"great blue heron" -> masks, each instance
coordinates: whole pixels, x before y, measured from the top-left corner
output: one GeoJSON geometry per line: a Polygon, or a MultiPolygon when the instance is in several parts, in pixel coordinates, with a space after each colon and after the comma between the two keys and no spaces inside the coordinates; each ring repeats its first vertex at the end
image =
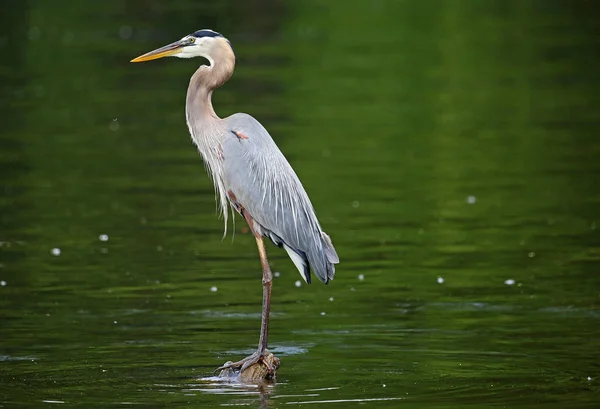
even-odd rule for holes
{"type": "Polygon", "coordinates": [[[203,29],[186,36],[180,40],[137,57],[131,62],[141,62],[168,56],[183,58],[204,57],[211,65],[201,65],[191,77],[186,98],[186,116],[190,134],[202,157],[215,186],[216,197],[225,222],[226,234],[229,205],[245,219],[256,240],[262,266],[263,302],[260,338],[257,351],[249,356],[237,362],[225,365],[218,369],[230,368],[243,372],[250,366],[260,361],[266,366],[269,374],[274,374],[275,370],[266,360],[272,277],[262,237],[267,237],[276,245],[284,248],[306,282],[311,283],[310,267],[322,282],[326,284],[334,278],[335,265],[340,261],[328,235],[322,230],[308,196],[296,174],[267,131],[257,120],[248,114],[238,113],[223,119],[219,118],[212,107],[211,98],[213,90],[224,84],[232,75],[235,64],[235,55],[229,40],[213,30],[203,29]]]}

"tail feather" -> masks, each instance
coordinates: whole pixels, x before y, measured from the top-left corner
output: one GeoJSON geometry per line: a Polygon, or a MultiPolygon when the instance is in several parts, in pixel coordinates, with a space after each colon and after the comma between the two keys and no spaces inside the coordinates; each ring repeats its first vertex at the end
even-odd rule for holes
{"type": "Polygon", "coordinates": [[[335,264],[339,263],[339,258],[328,235],[324,232],[320,232],[320,236],[321,240],[316,239],[318,244],[307,254],[310,266],[317,277],[326,284],[331,280],[333,280],[335,275],[335,264]]]}
{"type": "Polygon", "coordinates": [[[264,233],[274,244],[285,249],[294,264],[307,284],[311,284],[311,268],[319,279],[326,284],[330,281],[334,279],[335,271],[335,264],[339,263],[339,258],[329,236],[325,232],[320,232],[320,240],[316,237],[314,245],[304,251],[291,246],[275,233],[265,230],[264,233]]]}
{"type": "Polygon", "coordinates": [[[339,258],[337,254],[330,238],[325,232],[321,232],[325,254],[329,262],[335,264],[339,263],[339,258]]]}
{"type": "Polygon", "coordinates": [[[308,260],[305,253],[297,251],[288,246],[287,244],[283,243],[283,248],[286,250],[292,261],[297,268],[307,284],[310,284],[311,282],[310,270],[308,260]]]}

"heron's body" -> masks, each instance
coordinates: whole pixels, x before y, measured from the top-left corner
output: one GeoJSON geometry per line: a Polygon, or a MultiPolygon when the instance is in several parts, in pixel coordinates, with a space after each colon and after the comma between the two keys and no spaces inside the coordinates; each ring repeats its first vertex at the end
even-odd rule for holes
{"type": "Polygon", "coordinates": [[[229,205],[244,217],[256,238],[263,267],[264,296],[263,301],[263,322],[258,352],[246,360],[240,361],[242,371],[262,357],[266,349],[271,285],[271,275],[261,237],[268,237],[273,243],[285,249],[305,280],[310,284],[310,267],[321,281],[327,283],[334,278],[335,266],[339,259],[328,235],[322,231],[309,198],[296,174],[267,131],[258,121],[249,115],[240,113],[222,119],[217,116],[212,106],[211,96],[214,89],[224,84],[232,75],[235,64],[235,56],[228,40],[211,30],[200,30],[174,43],[139,57],[132,61],[142,61],[173,55],[186,58],[200,56],[207,58],[211,64],[199,67],[190,80],[186,101],[186,119],[193,140],[201,154],[214,183],[218,202],[225,221],[226,230],[229,205]]]}

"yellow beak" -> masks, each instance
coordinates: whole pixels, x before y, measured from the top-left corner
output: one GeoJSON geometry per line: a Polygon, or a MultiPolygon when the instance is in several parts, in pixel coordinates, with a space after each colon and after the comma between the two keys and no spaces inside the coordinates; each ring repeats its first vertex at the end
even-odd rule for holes
{"type": "Polygon", "coordinates": [[[142,62],[156,59],[160,58],[174,55],[180,53],[184,45],[179,41],[178,41],[162,47],[144,54],[130,61],[131,62],[142,62]]]}

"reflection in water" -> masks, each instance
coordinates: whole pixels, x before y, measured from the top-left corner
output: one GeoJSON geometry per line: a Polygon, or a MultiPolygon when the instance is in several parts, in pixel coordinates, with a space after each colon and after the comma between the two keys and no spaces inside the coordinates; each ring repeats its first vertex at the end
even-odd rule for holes
{"type": "Polygon", "coordinates": [[[187,396],[195,396],[199,393],[221,395],[228,397],[228,403],[221,404],[225,406],[241,406],[254,405],[258,404],[262,408],[267,408],[271,406],[269,400],[275,397],[272,396],[275,389],[275,385],[266,383],[255,385],[242,384],[217,377],[199,378],[200,383],[188,386],[183,392],[187,396]]]}
{"type": "Polygon", "coordinates": [[[373,402],[390,401],[399,400],[403,398],[396,398],[390,397],[388,398],[377,398],[355,399],[347,399],[325,400],[317,400],[295,401],[290,401],[285,403],[292,404],[301,405],[305,404],[326,403],[360,403],[373,402]]]}
{"type": "Polygon", "coordinates": [[[231,382],[218,377],[199,378],[201,383],[197,385],[190,385],[189,389],[184,389],[183,393],[192,395],[196,392],[229,396],[236,396],[227,403],[221,405],[224,406],[241,406],[254,405],[258,401],[260,408],[266,408],[277,404],[280,400],[284,400],[287,405],[319,404],[328,403],[360,403],[390,401],[400,400],[404,398],[396,397],[392,397],[345,399],[330,399],[322,400],[318,399],[321,395],[321,391],[332,391],[339,390],[339,387],[307,389],[306,393],[289,395],[287,394],[277,394],[277,385],[271,384],[250,385],[231,382]],[[240,398],[240,396],[247,396],[247,398],[240,398]]]}
{"type": "Polygon", "coordinates": [[[0,15],[5,30],[0,39],[0,256],[0,407],[39,407],[42,403],[88,406],[132,405],[177,407],[320,405],[343,407],[458,407],[596,407],[599,392],[597,363],[599,263],[598,176],[600,85],[597,49],[598,18],[592,2],[455,1],[436,4],[392,1],[178,3],[177,7],[150,0],[56,6],[56,2],[12,2],[0,15]],[[299,277],[285,254],[273,254],[274,280],[270,347],[283,357],[276,384],[261,389],[214,381],[213,368],[254,348],[260,322],[261,274],[253,240],[237,223],[235,237],[222,240],[222,225],[214,216],[214,193],[185,129],[182,97],[196,62],[160,63],[139,70],[127,61],[150,46],[204,26],[220,30],[235,42],[238,61],[235,76],[214,98],[220,115],[247,111],[265,124],[301,178],[344,262],[330,286],[294,285],[299,277]]]}

